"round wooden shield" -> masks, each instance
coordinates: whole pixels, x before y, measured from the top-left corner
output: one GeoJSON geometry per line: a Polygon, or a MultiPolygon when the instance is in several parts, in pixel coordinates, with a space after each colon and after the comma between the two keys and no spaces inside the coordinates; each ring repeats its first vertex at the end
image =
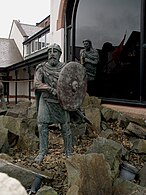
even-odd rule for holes
{"type": "Polygon", "coordinates": [[[84,98],[86,94],[87,87],[86,74],[85,68],[80,63],[74,62],[70,62],[66,64],[61,71],[59,76],[57,88],[57,92],[58,98],[61,104],[64,109],[69,111],[73,111],[80,107],[84,98]]]}

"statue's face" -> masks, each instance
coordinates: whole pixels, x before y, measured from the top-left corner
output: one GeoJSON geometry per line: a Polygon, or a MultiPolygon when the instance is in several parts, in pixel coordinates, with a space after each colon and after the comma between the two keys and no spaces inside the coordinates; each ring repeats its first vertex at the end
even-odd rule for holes
{"type": "Polygon", "coordinates": [[[50,48],[48,51],[48,63],[49,61],[50,65],[55,66],[58,64],[60,57],[61,53],[55,48],[50,48]]]}
{"type": "Polygon", "coordinates": [[[84,41],[83,46],[84,44],[84,48],[87,50],[90,49],[90,43],[88,41],[84,41]]]}

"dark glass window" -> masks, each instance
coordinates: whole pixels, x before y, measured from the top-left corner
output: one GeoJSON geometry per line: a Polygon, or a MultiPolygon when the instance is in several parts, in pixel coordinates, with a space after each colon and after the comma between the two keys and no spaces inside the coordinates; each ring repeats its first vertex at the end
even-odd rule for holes
{"type": "Polygon", "coordinates": [[[89,39],[92,41],[93,47],[99,51],[100,61],[97,65],[96,92],[97,96],[102,97],[109,98],[113,98],[133,100],[139,100],[140,78],[140,19],[141,1],[135,0],[89,0],[80,0],[79,3],[76,18],[76,41],[75,45],[76,49],[76,59],[79,60],[79,52],[83,45],[82,42],[85,39],[89,39]]]}

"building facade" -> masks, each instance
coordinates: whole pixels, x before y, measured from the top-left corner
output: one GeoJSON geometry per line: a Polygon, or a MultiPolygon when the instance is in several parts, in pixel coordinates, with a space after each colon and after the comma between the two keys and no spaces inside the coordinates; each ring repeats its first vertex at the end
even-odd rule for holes
{"type": "Polygon", "coordinates": [[[65,46],[64,58],[66,61],[75,60],[79,61],[79,51],[82,47],[82,41],[85,39],[90,39],[95,47],[99,52],[100,58],[100,62],[97,66],[97,74],[95,92],[96,90],[96,96],[100,97],[103,101],[145,105],[146,103],[146,90],[145,86],[146,82],[146,64],[145,66],[146,54],[145,48],[146,33],[145,29],[146,17],[145,11],[146,7],[146,1],[144,0],[137,1],[137,0],[122,1],[118,0],[91,0],[90,2],[87,0],[74,0],[76,1],[67,0],[65,1],[60,1],[63,3],[59,10],[63,10],[64,14],[60,12],[59,16],[65,16],[65,20],[58,20],[61,28],[64,24],[65,46]]]}
{"type": "MultiPolygon", "coordinates": [[[[20,52],[23,57],[23,61],[13,64],[0,70],[7,74],[7,79],[13,78],[15,83],[13,90],[13,96],[16,97],[16,93],[20,97],[18,82],[15,81],[26,79],[27,80],[26,91],[24,93],[24,97],[31,99],[33,96],[31,81],[34,73],[34,69],[38,63],[47,59],[47,55],[46,51],[47,45],[54,43],[58,43],[61,47],[63,51],[61,61],[80,61],[79,57],[79,53],[83,46],[82,41],[89,38],[92,42],[94,47],[98,50],[100,57],[100,61],[97,65],[97,71],[95,91],[98,97],[105,101],[140,104],[141,105],[145,105],[146,101],[146,90],[145,86],[146,82],[145,43],[146,38],[145,25],[146,21],[145,14],[146,5],[145,0],[128,0],[130,1],[111,0],[50,0],[46,6],[50,7],[49,17],[47,17],[35,25],[35,30],[38,30],[29,35],[28,34],[32,29],[28,31],[21,25],[22,29],[18,27],[15,21],[12,27],[9,38],[14,39],[17,46],[20,52]],[[17,73],[19,69],[23,69],[19,71],[21,74],[17,73]],[[28,75],[26,77],[22,75],[24,74],[28,75]],[[15,39],[19,37],[19,41],[15,39]]],[[[8,98],[12,93],[9,86],[8,98]]]]}

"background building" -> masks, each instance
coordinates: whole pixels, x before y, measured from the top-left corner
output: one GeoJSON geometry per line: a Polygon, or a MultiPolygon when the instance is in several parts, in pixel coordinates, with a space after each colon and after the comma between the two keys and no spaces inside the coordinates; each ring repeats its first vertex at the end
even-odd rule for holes
{"type": "Polygon", "coordinates": [[[3,75],[3,79],[9,81],[9,86],[7,85],[5,89],[8,100],[13,96],[15,99],[23,97],[31,99],[33,96],[31,79],[32,81],[35,66],[42,61],[47,60],[47,55],[46,51],[47,45],[56,42],[63,48],[63,54],[60,60],[67,62],[72,60],[79,61],[79,52],[82,47],[82,41],[86,38],[91,40],[94,47],[99,51],[100,57],[100,62],[97,66],[97,77],[95,90],[98,97],[105,101],[145,105],[146,101],[146,75],[145,50],[146,34],[145,27],[146,20],[145,13],[146,5],[145,0],[130,0],[128,1],[112,0],[49,0],[47,6],[50,6],[50,15],[34,26],[21,24],[19,21],[13,21],[9,38],[18,49],[18,51],[14,54],[18,57],[14,59],[8,64],[6,62],[4,67],[0,66],[0,69],[3,75]],[[21,79],[27,80],[26,88],[22,90],[18,81],[21,79]],[[11,79],[15,81],[12,88],[12,84],[11,79]]]}

